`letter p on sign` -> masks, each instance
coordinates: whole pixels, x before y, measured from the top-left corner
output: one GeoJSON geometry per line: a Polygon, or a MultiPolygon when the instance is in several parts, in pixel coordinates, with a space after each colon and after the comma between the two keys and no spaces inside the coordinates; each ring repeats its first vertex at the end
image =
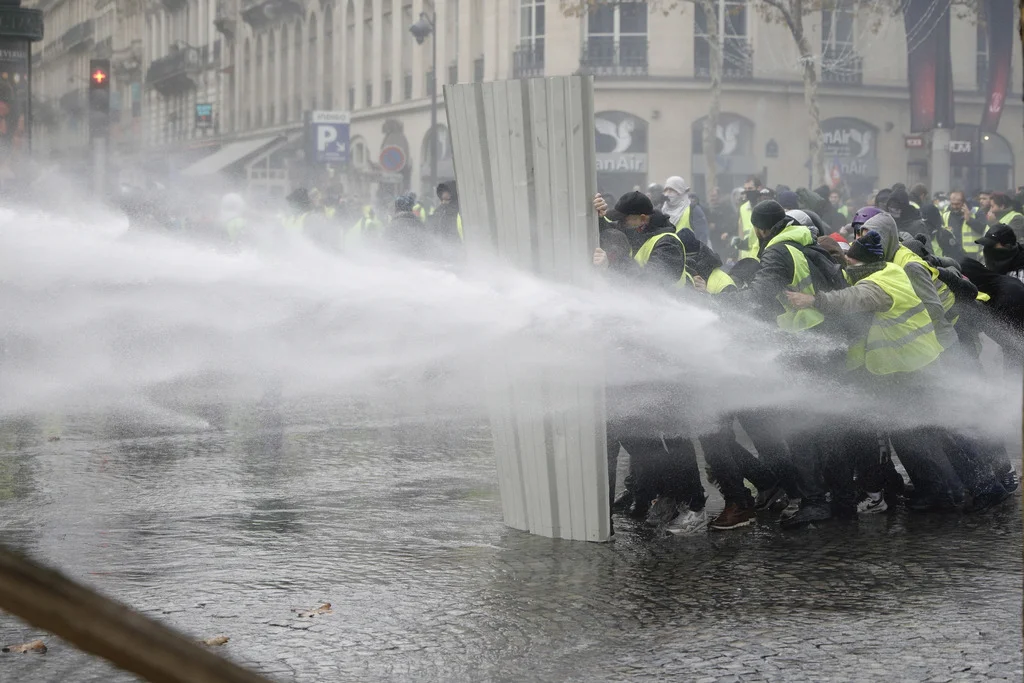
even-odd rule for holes
{"type": "Polygon", "coordinates": [[[317,149],[319,152],[323,152],[327,151],[329,145],[337,140],[338,136],[338,132],[335,126],[331,125],[322,125],[317,127],[317,149]]]}

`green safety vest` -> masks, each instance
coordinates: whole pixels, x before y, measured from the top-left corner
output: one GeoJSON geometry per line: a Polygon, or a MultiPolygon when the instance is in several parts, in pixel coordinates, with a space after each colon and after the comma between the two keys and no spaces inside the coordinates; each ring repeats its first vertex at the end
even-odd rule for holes
{"type": "MultiPolygon", "coordinates": [[[[939,271],[904,246],[900,246],[893,258],[893,263],[901,268],[905,268],[907,264],[912,262],[918,263],[927,269],[931,276],[932,280],[944,309],[944,312],[948,314],[955,304],[955,297],[951,290],[943,283],[939,279],[939,271]]],[[[950,322],[955,325],[958,322],[959,316],[953,318],[950,322]]]]}
{"type": "MultiPolygon", "coordinates": [[[[645,242],[634,256],[634,260],[642,267],[645,267],[649,260],[654,248],[661,239],[666,238],[673,239],[679,242],[684,254],[684,264],[686,251],[680,238],[674,233],[667,232],[654,235],[645,242]]],[[[680,288],[685,287],[688,281],[692,279],[686,270],[684,265],[683,274],[675,286],[680,288]]]]}
{"type": "MultiPolygon", "coordinates": [[[[794,266],[793,279],[787,287],[788,291],[798,292],[810,295],[816,294],[809,264],[806,257],[798,246],[798,232],[804,231],[811,235],[806,227],[793,225],[786,228],[766,245],[766,249],[780,243],[789,250],[794,266]]],[[[787,311],[776,318],[780,328],[786,331],[795,332],[812,328],[824,322],[824,315],[814,308],[804,309],[797,309],[792,306],[784,292],[778,295],[778,300],[787,311]]]]}
{"type": "Polygon", "coordinates": [[[914,208],[920,210],[920,205],[917,203],[911,200],[910,202],[909,200],[909,205],[914,208]]]}
{"type": "Polygon", "coordinates": [[[707,280],[707,289],[710,294],[719,294],[727,288],[731,286],[735,287],[735,281],[724,271],[720,268],[715,268],[710,274],[707,280]]]}
{"type": "Polygon", "coordinates": [[[894,302],[886,312],[875,313],[866,338],[859,341],[848,351],[847,368],[852,370],[864,366],[870,374],[881,375],[911,372],[921,369],[937,359],[943,350],[934,332],[934,327],[925,306],[915,292],[909,278],[903,269],[894,263],[887,263],[883,269],[864,278],[878,285],[894,302]]]}
{"type": "MultiPolygon", "coordinates": [[[[982,246],[975,243],[976,237],[974,232],[965,219],[961,227],[961,235],[962,249],[967,256],[975,256],[982,251],[982,246]]],[[[951,210],[947,208],[941,214],[944,226],[952,232],[949,221],[951,210]]]]}
{"type": "Polygon", "coordinates": [[[749,258],[757,258],[760,250],[760,244],[752,222],[752,208],[749,201],[741,205],[739,211],[740,216],[739,221],[739,226],[742,238],[746,239],[747,243],[746,249],[739,249],[738,259],[749,258]]]}
{"type": "Polygon", "coordinates": [[[308,213],[304,213],[297,215],[287,215],[282,218],[282,223],[286,229],[299,233],[303,232],[306,217],[308,216],[308,213]]]}
{"type": "Polygon", "coordinates": [[[241,238],[246,226],[246,222],[244,218],[240,217],[236,217],[227,221],[225,228],[229,239],[232,242],[238,242],[241,238]]]}
{"type": "Polygon", "coordinates": [[[684,229],[690,229],[690,219],[691,207],[687,206],[675,226],[677,234],[684,229]]]}
{"type": "Polygon", "coordinates": [[[999,223],[1009,225],[1011,220],[1019,216],[1024,215],[1016,211],[1011,209],[999,219],[999,223]]]}
{"type": "Polygon", "coordinates": [[[364,206],[363,211],[363,215],[352,228],[348,230],[344,237],[345,246],[349,247],[358,245],[362,240],[365,231],[367,234],[380,233],[383,228],[383,223],[373,216],[372,207],[368,206],[364,206]]]}

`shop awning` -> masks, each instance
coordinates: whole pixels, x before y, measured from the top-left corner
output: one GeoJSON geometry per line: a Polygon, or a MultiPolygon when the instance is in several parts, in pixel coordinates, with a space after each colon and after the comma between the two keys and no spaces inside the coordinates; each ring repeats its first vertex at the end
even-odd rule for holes
{"type": "Polygon", "coordinates": [[[195,177],[213,175],[240,161],[261,151],[278,141],[285,139],[281,136],[271,136],[235,142],[224,145],[217,151],[182,170],[180,175],[195,177]]]}

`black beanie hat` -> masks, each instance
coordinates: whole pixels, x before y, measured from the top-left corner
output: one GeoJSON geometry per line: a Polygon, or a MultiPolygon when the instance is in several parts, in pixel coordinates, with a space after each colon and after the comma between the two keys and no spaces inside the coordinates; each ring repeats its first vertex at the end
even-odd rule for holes
{"type": "Polygon", "coordinates": [[[852,243],[846,257],[864,263],[876,263],[884,261],[884,251],[882,246],[881,235],[877,232],[872,230],[859,238],[852,243]]]}
{"type": "Polygon", "coordinates": [[[759,229],[765,232],[772,230],[776,225],[787,218],[785,209],[776,200],[766,200],[759,203],[753,208],[751,216],[751,221],[755,228],[759,229]]]}

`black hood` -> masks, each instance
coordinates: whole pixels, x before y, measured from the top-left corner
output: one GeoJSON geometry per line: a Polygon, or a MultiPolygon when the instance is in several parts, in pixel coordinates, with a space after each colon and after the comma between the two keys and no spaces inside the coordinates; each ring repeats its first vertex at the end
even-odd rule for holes
{"type": "Polygon", "coordinates": [[[891,213],[899,226],[907,225],[915,221],[921,220],[921,214],[919,210],[911,205],[908,193],[903,189],[896,189],[891,194],[888,200],[887,205],[890,215],[891,213]]]}
{"type": "Polygon", "coordinates": [[[456,181],[449,181],[438,184],[436,191],[436,195],[440,200],[442,193],[446,191],[450,193],[452,197],[452,203],[458,205],[458,195],[456,181]]]}
{"type": "Polygon", "coordinates": [[[1008,249],[1000,249],[993,247],[983,247],[983,253],[986,265],[993,271],[1000,274],[1005,274],[1019,270],[1024,269],[1024,251],[1019,244],[1017,244],[1008,249]]]}

